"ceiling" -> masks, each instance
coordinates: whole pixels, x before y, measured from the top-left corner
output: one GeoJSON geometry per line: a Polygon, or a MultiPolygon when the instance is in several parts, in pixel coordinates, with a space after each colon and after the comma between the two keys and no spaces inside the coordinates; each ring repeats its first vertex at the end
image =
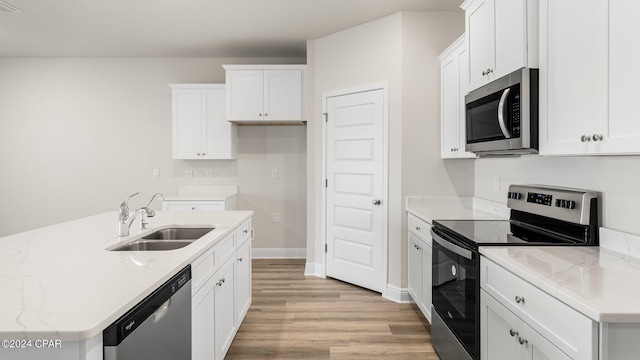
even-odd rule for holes
{"type": "Polygon", "coordinates": [[[462,0],[0,0],[0,57],[306,57],[306,40],[318,38],[404,10],[458,10],[462,0]],[[22,11],[16,12],[2,11],[3,2],[22,11]]]}

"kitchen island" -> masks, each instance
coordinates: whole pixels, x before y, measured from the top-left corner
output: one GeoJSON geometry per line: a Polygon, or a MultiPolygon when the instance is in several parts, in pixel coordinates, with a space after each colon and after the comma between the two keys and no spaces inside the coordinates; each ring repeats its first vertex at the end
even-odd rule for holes
{"type": "Polygon", "coordinates": [[[0,359],[102,359],[102,330],[125,313],[179,271],[232,232],[241,224],[251,218],[252,211],[158,212],[156,216],[148,219],[147,229],[141,231],[138,218],[132,224],[129,237],[118,237],[117,212],[109,212],[10,236],[0,238],[0,287],[2,291],[2,306],[0,310],[0,359]],[[165,251],[108,251],[113,248],[161,228],[170,227],[205,227],[212,226],[216,229],[189,245],[180,249],[165,251]]]}

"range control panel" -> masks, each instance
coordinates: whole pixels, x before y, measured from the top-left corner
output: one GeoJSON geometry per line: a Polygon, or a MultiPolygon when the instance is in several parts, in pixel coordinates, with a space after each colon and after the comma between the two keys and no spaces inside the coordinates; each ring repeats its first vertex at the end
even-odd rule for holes
{"type": "Polygon", "coordinates": [[[531,213],[586,225],[589,224],[591,207],[598,204],[591,201],[599,198],[599,193],[585,190],[543,186],[533,185],[511,185],[507,194],[507,206],[511,209],[531,213]]]}

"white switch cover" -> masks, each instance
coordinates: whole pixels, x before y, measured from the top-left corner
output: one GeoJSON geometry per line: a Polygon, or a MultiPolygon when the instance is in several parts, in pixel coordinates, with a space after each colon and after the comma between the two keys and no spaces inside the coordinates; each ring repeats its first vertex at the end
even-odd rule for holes
{"type": "Polygon", "coordinates": [[[272,168],[271,177],[274,178],[278,178],[278,170],[279,169],[275,168],[273,170],[272,168]]]}
{"type": "Polygon", "coordinates": [[[206,172],[206,177],[208,178],[212,178],[213,176],[213,170],[211,169],[207,169],[206,172]]]}
{"type": "Polygon", "coordinates": [[[158,179],[160,176],[160,170],[156,168],[155,167],[152,171],[152,176],[154,179],[158,179]]]}
{"type": "Polygon", "coordinates": [[[281,223],[282,221],[282,217],[281,213],[272,213],[272,223],[281,223]]]}
{"type": "Polygon", "coordinates": [[[186,178],[188,179],[192,179],[193,177],[193,170],[191,169],[187,169],[186,172],[186,178]]]}
{"type": "Polygon", "coordinates": [[[499,176],[495,176],[494,179],[494,188],[496,191],[500,190],[500,178],[499,176]]]}

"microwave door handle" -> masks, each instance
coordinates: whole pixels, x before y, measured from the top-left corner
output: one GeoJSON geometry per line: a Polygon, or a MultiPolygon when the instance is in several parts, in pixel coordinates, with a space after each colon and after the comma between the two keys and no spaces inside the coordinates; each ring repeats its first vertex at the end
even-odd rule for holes
{"type": "Polygon", "coordinates": [[[509,93],[510,93],[510,88],[506,88],[508,89],[505,89],[500,99],[499,105],[498,108],[498,121],[502,132],[507,139],[511,138],[511,135],[509,131],[506,126],[504,119],[504,108],[505,102],[509,93]]]}

